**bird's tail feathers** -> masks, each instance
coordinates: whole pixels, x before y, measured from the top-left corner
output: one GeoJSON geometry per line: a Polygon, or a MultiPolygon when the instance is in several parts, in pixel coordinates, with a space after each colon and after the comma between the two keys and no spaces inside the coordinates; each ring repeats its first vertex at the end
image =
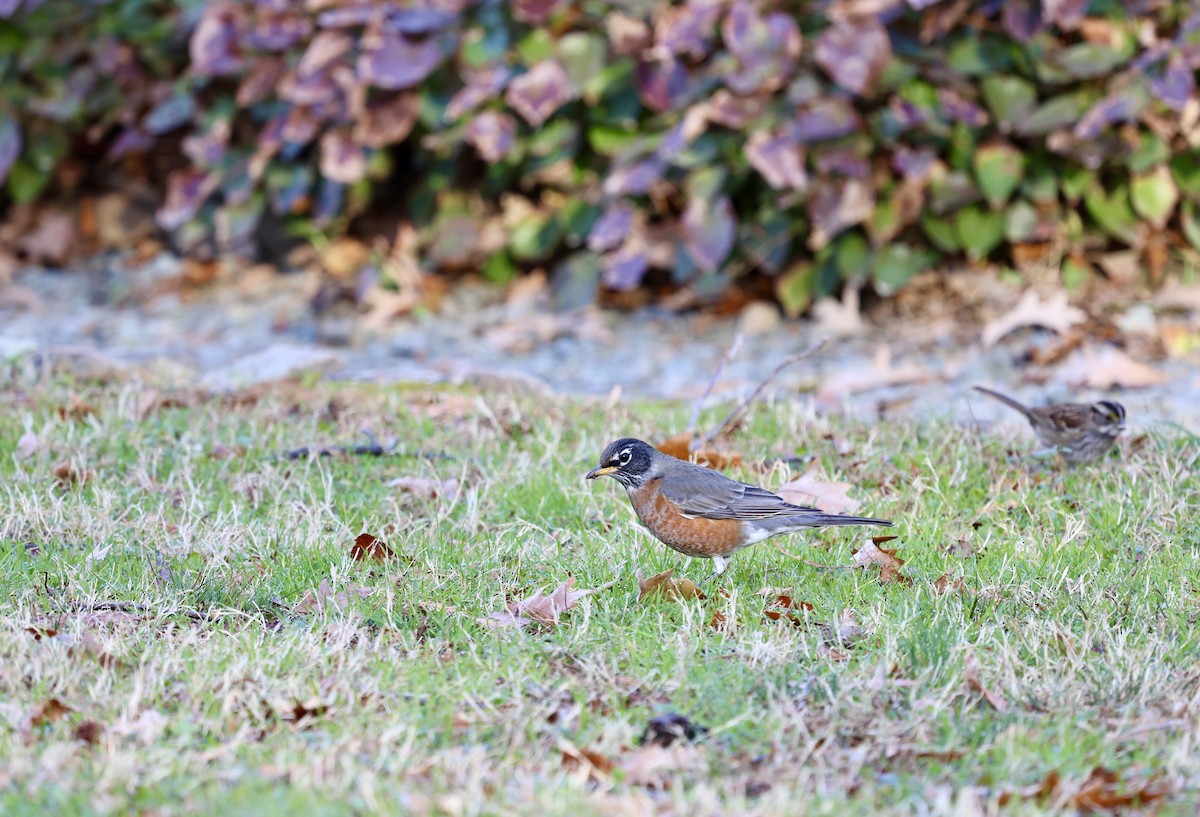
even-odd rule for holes
{"type": "Polygon", "coordinates": [[[1032,418],[1030,408],[1008,396],[1001,393],[982,386],[974,386],[975,390],[990,396],[1010,407],[1020,412],[1028,418],[1032,418]]]}

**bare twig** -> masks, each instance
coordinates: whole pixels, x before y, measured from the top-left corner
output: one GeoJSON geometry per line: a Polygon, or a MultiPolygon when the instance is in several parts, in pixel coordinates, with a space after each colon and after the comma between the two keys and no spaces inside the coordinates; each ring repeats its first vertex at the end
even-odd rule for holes
{"type": "Polygon", "coordinates": [[[785,359],[761,381],[751,394],[747,397],[726,417],[724,421],[706,436],[698,447],[703,448],[713,440],[734,427],[741,418],[740,416],[761,393],[769,383],[773,380],[786,368],[814,354],[826,345],[828,339],[821,339],[804,350],[785,359]]]}
{"type": "Polygon", "coordinates": [[[739,351],[743,341],[743,333],[737,332],[728,350],[720,359],[704,392],[694,403],[692,414],[687,429],[689,437],[689,447],[694,436],[694,432],[703,405],[710,395],[725,365],[731,362],[739,351]]]}

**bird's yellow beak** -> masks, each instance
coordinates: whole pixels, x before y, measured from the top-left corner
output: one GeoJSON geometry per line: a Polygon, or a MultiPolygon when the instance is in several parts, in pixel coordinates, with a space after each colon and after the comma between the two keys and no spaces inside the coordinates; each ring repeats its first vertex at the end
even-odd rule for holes
{"type": "Polygon", "coordinates": [[[604,466],[595,468],[588,472],[586,476],[587,481],[602,476],[608,475],[618,470],[615,466],[604,466]]]}

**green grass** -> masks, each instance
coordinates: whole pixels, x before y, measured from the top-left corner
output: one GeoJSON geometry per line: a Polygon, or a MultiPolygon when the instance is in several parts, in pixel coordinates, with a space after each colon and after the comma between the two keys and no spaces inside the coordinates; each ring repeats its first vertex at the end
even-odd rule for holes
{"type": "MultiPolygon", "coordinates": [[[[760,405],[729,444],[751,463],[817,458],[827,478],[852,482],[863,513],[893,518],[907,583],[882,584],[874,573],[805,564],[845,565],[872,530],[839,529],[776,539],[743,551],[704,601],[639,601],[635,572],[705,578],[711,567],[669,551],[637,530],[619,486],[582,480],[608,439],[629,434],[657,441],[685,427],[691,407],[679,404],[558,403],[506,395],[350,387],[279,388],[253,400],[212,399],[164,409],[139,385],[94,389],[57,384],[0,393],[0,809],[9,814],[669,814],[1055,813],[1075,810],[1074,794],[1097,765],[1116,772],[1123,791],[1163,789],[1162,813],[1195,813],[1200,782],[1200,673],[1196,441],[1166,431],[1096,467],[1065,473],[1017,462],[1006,453],[1031,449],[1031,438],[985,439],[946,425],[859,425],[812,413],[806,401],[760,405]],[[569,577],[597,591],[550,628],[493,629],[487,616],[569,577]],[[447,455],[284,459],[280,452],[303,445],[354,444],[363,427],[412,451],[447,455]],[[650,751],[637,743],[649,718],[672,710],[709,729],[695,744],[650,751]],[[457,499],[416,497],[387,484],[400,476],[460,481],[457,499]],[[397,556],[386,563],[354,563],[349,546],[364,529],[385,539],[397,556]],[[813,605],[798,625],[766,619],[763,607],[780,591],[813,605]],[[72,710],[56,722],[35,722],[36,707],[54,697],[72,710]],[[91,476],[83,485],[61,486],[53,471],[62,461],[91,476]],[[324,580],[346,603],[300,604],[324,580]],[[1063,780],[1050,797],[1022,799],[1053,771],[1063,780]],[[861,629],[839,644],[830,625],[849,615],[861,629]],[[563,760],[573,747],[593,753],[600,770],[563,760]],[[95,744],[74,737],[85,720],[105,727],[95,744]],[[963,591],[938,594],[935,581],[963,577],[963,591]],[[17,453],[27,429],[40,438],[32,457],[17,453]],[[95,411],[61,416],[75,396],[95,411]],[[966,677],[969,654],[978,664],[976,685],[966,677]]],[[[776,488],[791,477],[778,462],[734,474],[776,488]]]]}

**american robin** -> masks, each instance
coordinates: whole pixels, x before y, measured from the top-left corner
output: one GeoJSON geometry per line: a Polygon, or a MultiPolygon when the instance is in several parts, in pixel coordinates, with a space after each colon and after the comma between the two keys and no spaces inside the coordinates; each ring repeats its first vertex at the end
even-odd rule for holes
{"type": "Polygon", "coordinates": [[[1072,465],[1084,464],[1102,457],[1125,429],[1126,410],[1123,406],[1115,401],[1103,400],[1089,404],[1075,403],[1056,404],[1040,407],[1029,407],[1001,393],[976,385],[976,390],[989,396],[1022,413],[1027,419],[1040,443],[1047,448],[1061,453],[1066,462],[1072,465]]]}
{"type": "Polygon", "coordinates": [[[719,472],[672,457],[637,439],[623,438],[609,444],[601,455],[600,464],[585,476],[590,480],[602,476],[611,476],[624,486],[637,516],[655,537],[671,548],[690,557],[713,559],[713,578],[723,573],[733,552],[773,536],[819,526],[875,525],[892,526],[890,520],[829,514],[812,507],[795,505],[762,488],[730,479],[719,472]]]}

